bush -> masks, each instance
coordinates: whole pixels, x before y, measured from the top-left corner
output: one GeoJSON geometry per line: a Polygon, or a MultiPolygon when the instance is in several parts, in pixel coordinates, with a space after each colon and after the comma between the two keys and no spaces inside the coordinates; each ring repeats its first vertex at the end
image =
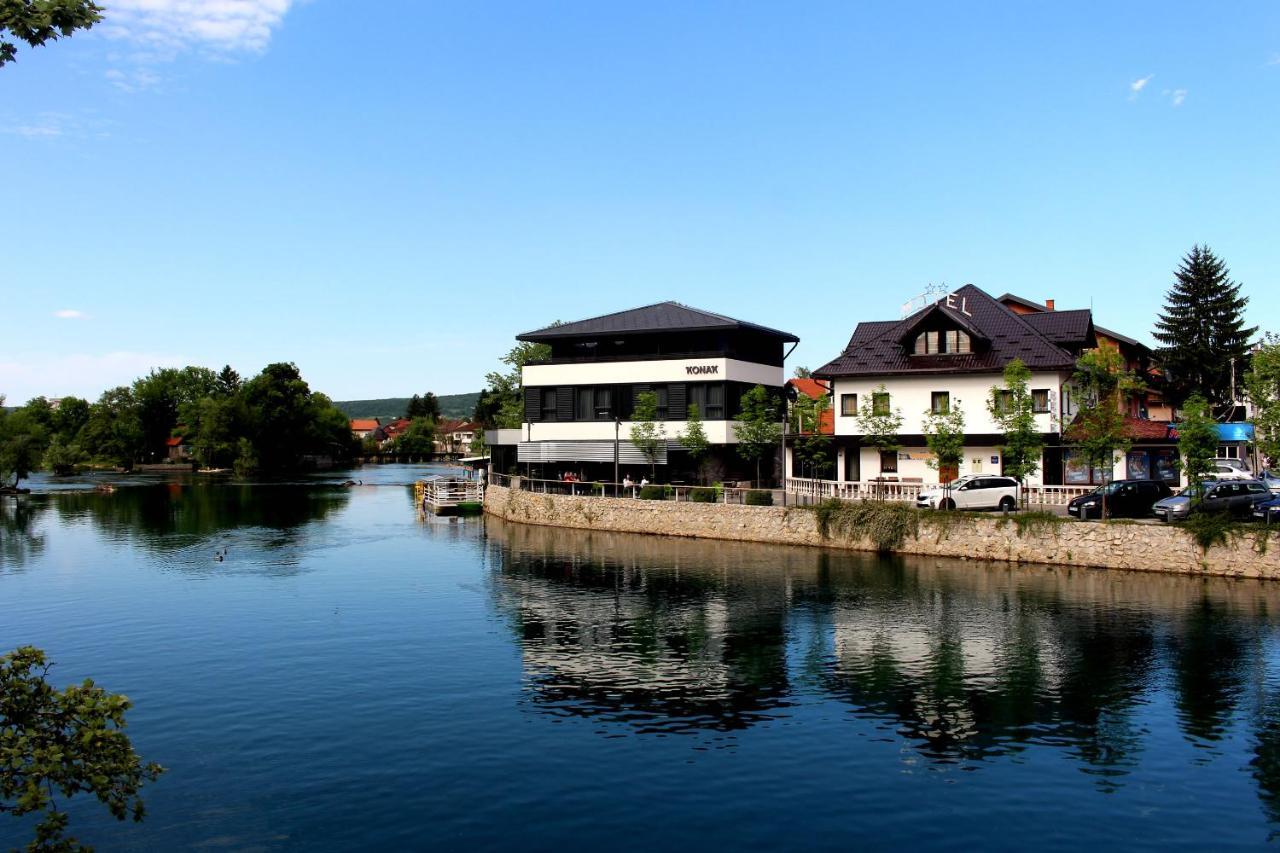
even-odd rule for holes
{"type": "Polygon", "coordinates": [[[691,489],[688,499],[692,502],[715,503],[717,499],[717,494],[715,488],[705,487],[691,489]]]}
{"type": "Polygon", "coordinates": [[[772,492],[763,490],[753,490],[745,493],[744,498],[744,504],[751,506],[773,506],[773,497],[772,492]]]}
{"type": "Polygon", "coordinates": [[[1181,524],[1186,529],[1201,548],[1203,552],[1207,552],[1215,544],[1226,545],[1229,532],[1232,528],[1232,521],[1229,515],[1225,513],[1219,513],[1213,514],[1193,511],[1186,521],[1181,524]]]}
{"type": "MultiPolygon", "coordinates": [[[[886,552],[900,548],[907,538],[918,538],[920,512],[907,505],[894,502],[868,501],[847,502],[836,499],[830,499],[812,508],[816,515],[819,534],[827,540],[838,534],[851,538],[866,538],[875,544],[878,550],[886,552]]],[[[948,513],[937,517],[950,519],[956,517],[948,513]]]]}
{"type": "Polygon", "coordinates": [[[639,491],[639,498],[643,500],[666,500],[666,490],[663,486],[650,484],[642,487],[639,491]]]}

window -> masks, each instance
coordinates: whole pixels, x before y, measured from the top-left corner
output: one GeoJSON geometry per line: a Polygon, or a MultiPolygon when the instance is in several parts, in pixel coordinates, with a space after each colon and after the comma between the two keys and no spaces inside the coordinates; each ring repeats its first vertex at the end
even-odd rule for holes
{"type": "Polygon", "coordinates": [[[857,394],[841,394],[841,416],[856,416],[858,412],[857,405],[857,394]]]}
{"type": "Polygon", "coordinates": [[[1033,389],[1031,393],[1032,397],[1032,405],[1034,413],[1049,413],[1049,389],[1033,389]]]}
{"type": "Polygon", "coordinates": [[[949,392],[932,392],[931,397],[931,411],[936,414],[945,414],[949,413],[949,392]]]}
{"type": "Polygon", "coordinates": [[[664,385],[658,385],[652,387],[652,392],[656,398],[656,416],[657,420],[667,420],[669,413],[669,404],[668,387],[664,385]]]}
{"type": "Polygon", "coordinates": [[[612,418],[612,396],[611,389],[607,388],[598,388],[594,390],[594,420],[607,420],[612,418]]]}
{"type": "Polygon", "coordinates": [[[1013,412],[1013,392],[1009,390],[997,390],[995,401],[997,414],[1007,414],[1013,412]]]}
{"type": "Polygon", "coordinates": [[[704,420],[725,420],[725,386],[721,384],[711,384],[699,383],[688,386],[688,403],[697,405],[704,420]]]}
{"type": "Polygon", "coordinates": [[[544,389],[541,393],[541,421],[555,421],[557,418],[556,393],[555,389],[544,389]]]}
{"type": "Polygon", "coordinates": [[[890,395],[886,392],[876,392],[872,394],[872,414],[878,416],[890,414],[890,395]]]}
{"type": "Polygon", "coordinates": [[[898,470],[898,456],[896,452],[890,451],[883,451],[880,453],[881,473],[896,473],[898,470]]]}
{"type": "Polygon", "coordinates": [[[593,389],[589,388],[581,388],[577,390],[577,405],[575,413],[576,419],[580,421],[588,421],[594,419],[594,396],[593,389]]]}
{"type": "Polygon", "coordinates": [[[927,331],[920,334],[915,341],[914,350],[914,355],[959,354],[966,354],[971,352],[971,339],[967,333],[957,330],[946,331],[927,331]]]}

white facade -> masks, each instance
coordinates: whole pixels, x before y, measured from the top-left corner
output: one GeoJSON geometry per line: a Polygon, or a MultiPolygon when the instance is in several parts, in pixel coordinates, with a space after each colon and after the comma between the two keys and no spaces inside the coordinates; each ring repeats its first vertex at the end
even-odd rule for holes
{"type": "Polygon", "coordinates": [[[565,386],[651,383],[735,381],[768,386],[781,386],[784,381],[783,368],[726,358],[696,358],[688,359],[617,361],[532,365],[522,368],[523,386],[565,386]]]}

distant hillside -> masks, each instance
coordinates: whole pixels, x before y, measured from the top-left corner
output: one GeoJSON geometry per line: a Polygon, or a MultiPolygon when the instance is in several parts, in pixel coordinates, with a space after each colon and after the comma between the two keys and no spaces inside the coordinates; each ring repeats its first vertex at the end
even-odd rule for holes
{"type": "MultiPolygon", "coordinates": [[[[347,414],[349,418],[381,418],[384,422],[403,416],[410,399],[409,397],[368,400],[346,401],[335,401],[335,405],[347,414]]],[[[479,392],[465,394],[443,395],[438,397],[442,416],[453,418],[470,418],[479,396],[479,392]]]]}

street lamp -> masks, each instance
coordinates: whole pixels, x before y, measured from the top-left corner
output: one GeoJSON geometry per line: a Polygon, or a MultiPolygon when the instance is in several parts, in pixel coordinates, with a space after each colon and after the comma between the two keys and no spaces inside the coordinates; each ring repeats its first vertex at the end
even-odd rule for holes
{"type": "Polygon", "coordinates": [[[615,497],[619,496],[618,492],[619,474],[620,452],[619,437],[621,421],[619,417],[615,417],[615,437],[614,458],[615,474],[614,479],[615,497]]]}

